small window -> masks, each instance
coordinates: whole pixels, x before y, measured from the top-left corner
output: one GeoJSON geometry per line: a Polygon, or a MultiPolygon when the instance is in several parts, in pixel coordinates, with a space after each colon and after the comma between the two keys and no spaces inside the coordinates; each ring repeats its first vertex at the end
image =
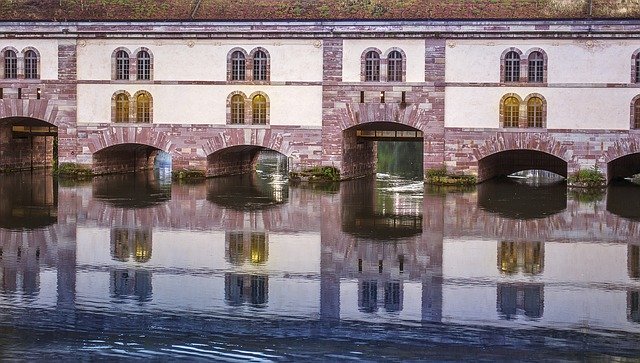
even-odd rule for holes
{"type": "Polygon", "coordinates": [[[504,102],[503,108],[504,120],[504,124],[503,122],[504,127],[518,127],[519,121],[519,100],[515,97],[508,97],[504,102]]]}
{"type": "Polygon", "coordinates": [[[120,123],[129,123],[129,98],[125,93],[121,93],[116,96],[116,115],[115,122],[120,123]]]}
{"type": "Polygon", "coordinates": [[[138,95],[136,99],[136,123],[151,123],[151,100],[149,94],[143,92],[138,95]]]}
{"type": "Polygon", "coordinates": [[[543,102],[541,98],[537,97],[533,97],[528,100],[527,105],[527,127],[539,128],[543,127],[543,102]]]}
{"type": "Polygon", "coordinates": [[[635,101],[634,106],[634,129],[640,129],[640,98],[639,98],[635,101]]]}
{"type": "Polygon", "coordinates": [[[129,57],[126,51],[121,50],[116,53],[116,80],[129,80],[129,57]]]}
{"type": "Polygon", "coordinates": [[[518,82],[520,77],[520,57],[518,53],[514,51],[507,52],[505,59],[505,82],[518,82]]]}
{"type": "MultiPolygon", "coordinates": [[[[245,80],[246,60],[244,54],[240,51],[235,51],[232,55],[231,60],[232,64],[232,68],[231,72],[232,80],[236,80],[241,81],[245,80]]],[[[266,69],[265,72],[266,74],[266,69]]]]}
{"type": "Polygon", "coordinates": [[[34,50],[28,50],[25,54],[24,63],[25,61],[25,79],[38,79],[38,58],[34,50]]]}
{"type": "Polygon", "coordinates": [[[237,94],[231,97],[231,124],[243,124],[245,115],[244,98],[242,95],[237,94]]]}
{"type": "Polygon", "coordinates": [[[137,57],[137,80],[151,80],[151,57],[148,52],[143,50],[143,51],[138,52],[137,57]]]}
{"type": "Polygon", "coordinates": [[[535,51],[530,54],[528,60],[528,81],[535,83],[542,83],[544,80],[544,58],[542,52],[535,51]]]}
{"type": "Polygon", "coordinates": [[[11,50],[6,50],[4,56],[5,67],[4,72],[4,78],[11,79],[16,79],[18,71],[17,62],[17,55],[15,51],[11,50]]]}
{"type": "Polygon", "coordinates": [[[268,59],[266,54],[264,51],[258,50],[254,55],[253,64],[254,68],[253,69],[253,77],[254,81],[267,81],[267,63],[268,59]]]}
{"type": "Polygon", "coordinates": [[[402,54],[398,51],[393,51],[389,54],[388,61],[387,76],[387,80],[391,82],[401,82],[403,73],[403,59],[402,54]]]}
{"type": "Polygon", "coordinates": [[[380,57],[378,53],[374,51],[368,51],[365,56],[365,81],[380,81],[380,57]]]}
{"type": "Polygon", "coordinates": [[[253,118],[253,124],[266,124],[267,113],[267,109],[266,98],[262,95],[255,95],[252,100],[253,118]]]}

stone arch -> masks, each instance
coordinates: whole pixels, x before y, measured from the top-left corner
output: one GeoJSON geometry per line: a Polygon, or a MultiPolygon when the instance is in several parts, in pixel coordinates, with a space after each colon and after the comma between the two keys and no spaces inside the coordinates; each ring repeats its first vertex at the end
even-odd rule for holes
{"type": "Polygon", "coordinates": [[[529,62],[529,58],[532,53],[537,52],[541,53],[543,57],[543,79],[542,83],[547,84],[548,64],[548,55],[544,49],[537,47],[533,47],[535,48],[528,49],[523,58],[524,58],[523,64],[521,64],[521,68],[524,73],[528,80],[529,62]]]}
{"type": "Polygon", "coordinates": [[[155,131],[152,127],[148,126],[134,125],[129,125],[125,126],[111,127],[92,133],[88,135],[88,139],[86,145],[91,153],[93,154],[109,147],[125,144],[135,144],[149,146],[162,151],[169,153],[175,150],[176,146],[171,139],[171,137],[162,132],[155,131]]]}
{"type": "Polygon", "coordinates": [[[55,101],[51,101],[46,99],[24,99],[4,98],[0,100],[0,119],[11,117],[21,117],[37,119],[59,127],[61,122],[59,118],[61,115],[55,101]]]}
{"type": "Polygon", "coordinates": [[[619,177],[629,177],[640,172],[640,139],[633,137],[626,137],[618,140],[604,152],[604,161],[607,167],[607,176],[608,182],[619,177]]]}
{"type": "Polygon", "coordinates": [[[482,144],[474,144],[472,148],[475,159],[479,160],[496,153],[504,151],[521,149],[522,150],[530,150],[543,152],[551,155],[566,161],[571,160],[571,153],[569,149],[551,135],[544,133],[501,132],[497,132],[495,137],[490,138],[482,144]]]}
{"type": "MultiPolygon", "coordinates": [[[[360,71],[361,81],[364,82],[366,81],[366,56],[369,52],[373,51],[373,52],[377,53],[380,58],[380,77],[379,81],[382,81],[383,71],[382,67],[383,63],[383,52],[379,49],[375,47],[371,47],[364,49],[362,53],[360,59],[361,66],[360,71]]],[[[386,78],[386,71],[384,75],[386,78]]]]}
{"type": "Polygon", "coordinates": [[[520,81],[522,80],[523,74],[523,66],[524,58],[528,63],[528,59],[523,57],[523,52],[519,49],[515,47],[511,47],[506,49],[501,53],[500,60],[500,82],[502,83],[506,82],[506,71],[505,67],[506,57],[507,54],[513,51],[519,55],[520,59],[520,81]]]}
{"type": "Polygon", "coordinates": [[[154,54],[149,48],[145,47],[138,47],[130,56],[131,68],[135,69],[135,72],[133,76],[136,80],[142,81],[149,81],[154,79],[154,54]],[[138,77],[138,57],[139,53],[145,51],[149,56],[149,79],[147,80],[146,79],[140,80],[138,77]],[[132,57],[131,55],[136,55],[132,57]]]}
{"type": "Polygon", "coordinates": [[[234,82],[240,82],[247,81],[248,76],[249,72],[248,67],[249,59],[249,55],[246,50],[240,47],[235,47],[230,49],[226,56],[227,62],[227,81],[234,82]],[[235,52],[239,52],[243,54],[245,60],[244,71],[245,69],[244,79],[240,80],[233,80],[233,64],[232,57],[235,52]]]}
{"type": "Polygon", "coordinates": [[[278,131],[272,129],[256,128],[229,128],[220,131],[204,142],[203,147],[204,152],[208,156],[216,152],[227,148],[239,146],[254,146],[274,150],[288,157],[293,155],[295,147],[288,138],[287,133],[278,131]]]}

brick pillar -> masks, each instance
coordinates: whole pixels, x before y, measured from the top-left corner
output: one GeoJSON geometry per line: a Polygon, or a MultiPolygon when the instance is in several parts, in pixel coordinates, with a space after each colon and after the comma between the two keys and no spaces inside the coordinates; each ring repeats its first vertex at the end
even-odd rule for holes
{"type": "Polygon", "coordinates": [[[427,100],[432,106],[428,122],[424,129],[423,163],[424,171],[442,166],[444,162],[444,150],[445,146],[444,137],[444,110],[445,106],[444,102],[445,88],[445,49],[446,41],[443,39],[425,39],[425,82],[427,82],[424,92],[428,94],[427,100]]]}
{"type": "Polygon", "coordinates": [[[49,98],[54,103],[57,108],[58,144],[58,154],[59,162],[76,162],[76,155],[82,150],[78,150],[77,135],[77,50],[75,42],[67,41],[60,41],[58,48],[58,82],[57,89],[52,90],[51,94],[45,91],[44,97],[49,98]]]}
{"type": "Polygon", "coordinates": [[[336,112],[336,103],[338,100],[339,87],[338,85],[342,80],[343,44],[342,39],[323,39],[323,93],[322,124],[322,165],[334,166],[341,170],[342,162],[342,131],[339,122],[339,118],[336,112]]]}

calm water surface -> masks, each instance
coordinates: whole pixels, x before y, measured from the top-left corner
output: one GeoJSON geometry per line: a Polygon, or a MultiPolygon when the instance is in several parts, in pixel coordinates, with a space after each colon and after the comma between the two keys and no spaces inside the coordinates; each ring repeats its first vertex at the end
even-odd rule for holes
{"type": "Polygon", "coordinates": [[[534,360],[553,358],[576,360],[591,357],[640,357],[640,187],[619,184],[602,195],[569,194],[563,184],[534,186],[507,180],[489,182],[468,190],[425,189],[424,184],[387,175],[322,187],[289,186],[283,179],[259,172],[249,176],[213,179],[199,184],[171,184],[166,173],[102,177],[83,184],[64,183],[42,173],[0,175],[0,357],[5,359],[176,358],[231,360],[332,360],[507,359],[534,360]]]}

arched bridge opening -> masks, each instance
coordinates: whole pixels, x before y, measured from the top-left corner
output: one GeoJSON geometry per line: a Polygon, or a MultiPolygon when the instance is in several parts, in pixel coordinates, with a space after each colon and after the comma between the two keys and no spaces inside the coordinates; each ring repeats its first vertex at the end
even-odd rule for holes
{"type": "Polygon", "coordinates": [[[271,176],[278,175],[286,175],[288,172],[288,160],[286,156],[274,150],[262,146],[248,145],[240,145],[222,149],[210,154],[207,158],[207,176],[212,177],[238,175],[254,173],[258,167],[260,173],[271,176]]]}
{"type": "Polygon", "coordinates": [[[169,174],[171,167],[171,158],[169,154],[155,147],[143,144],[125,143],[107,147],[98,151],[93,154],[93,164],[92,169],[95,174],[104,174],[127,173],[157,169],[167,171],[163,174],[169,174]]]}
{"type": "Polygon", "coordinates": [[[608,162],[607,167],[607,176],[609,182],[625,178],[630,178],[637,174],[640,174],[640,153],[633,153],[615,159],[608,162]]]}
{"type": "Polygon", "coordinates": [[[542,151],[525,149],[517,149],[513,150],[506,150],[489,155],[483,158],[478,161],[478,182],[482,182],[494,178],[502,176],[508,176],[519,172],[531,170],[540,170],[550,172],[565,178],[567,177],[567,162],[558,157],[542,151]]]}
{"type": "Polygon", "coordinates": [[[54,125],[38,119],[26,117],[11,117],[0,119],[0,171],[29,170],[52,167],[56,161],[57,157],[57,144],[58,128],[54,125]]]}
{"type": "Polygon", "coordinates": [[[341,176],[345,179],[350,179],[374,174],[379,170],[386,172],[398,173],[422,179],[423,175],[423,144],[424,136],[422,131],[404,124],[391,122],[372,122],[357,125],[343,131],[343,151],[341,176]]]}

